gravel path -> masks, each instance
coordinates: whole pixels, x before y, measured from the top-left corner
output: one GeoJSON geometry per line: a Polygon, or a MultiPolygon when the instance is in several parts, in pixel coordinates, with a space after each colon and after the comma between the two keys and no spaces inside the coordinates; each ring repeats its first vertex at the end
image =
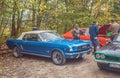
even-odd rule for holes
{"type": "Polygon", "coordinates": [[[3,70],[1,74],[0,73],[0,78],[120,78],[120,73],[113,72],[102,70],[103,71],[99,70],[99,69],[94,61],[93,55],[89,55],[88,58],[87,58],[83,60],[67,60],[67,63],[65,65],[61,66],[54,65],[51,60],[52,59],[40,57],[28,55],[25,55],[21,58],[15,58],[11,55],[13,54],[6,54],[8,55],[4,55],[3,59],[4,59],[2,63],[3,70]]]}

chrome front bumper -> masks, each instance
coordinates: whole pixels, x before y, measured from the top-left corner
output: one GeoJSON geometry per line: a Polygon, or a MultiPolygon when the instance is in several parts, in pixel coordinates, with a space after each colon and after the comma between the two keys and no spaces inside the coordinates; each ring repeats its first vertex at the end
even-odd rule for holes
{"type": "Polygon", "coordinates": [[[65,55],[70,55],[68,56],[79,54],[87,53],[91,51],[91,49],[88,50],[80,52],[69,53],[65,53],[65,55]]]}
{"type": "Polygon", "coordinates": [[[111,64],[116,64],[120,65],[120,63],[116,62],[112,62],[100,60],[94,60],[99,63],[111,64]]]}

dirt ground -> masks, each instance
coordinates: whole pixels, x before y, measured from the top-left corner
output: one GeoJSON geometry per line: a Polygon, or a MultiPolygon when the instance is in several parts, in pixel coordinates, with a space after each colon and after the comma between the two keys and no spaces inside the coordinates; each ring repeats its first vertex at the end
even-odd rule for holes
{"type": "Polygon", "coordinates": [[[9,54],[3,55],[3,62],[1,63],[2,67],[2,71],[3,70],[0,74],[0,78],[120,78],[120,73],[113,72],[104,70],[99,70],[99,68],[97,66],[95,61],[94,60],[93,55],[88,55],[88,58],[87,58],[83,60],[67,60],[66,64],[62,66],[58,66],[53,64],[51,60],[52,59],[40,57],[28,55],[25,55],[21,58],[14,58],[11,53],[9,54]]]}

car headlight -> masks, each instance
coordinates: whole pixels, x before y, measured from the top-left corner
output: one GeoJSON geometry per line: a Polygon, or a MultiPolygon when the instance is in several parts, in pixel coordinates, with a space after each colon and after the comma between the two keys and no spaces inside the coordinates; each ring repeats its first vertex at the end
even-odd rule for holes
{"type": "Polygon", "coordinates": [[[96,54],[96,58],[98,59],[102,56],[100,54],[96,54]]]}
{"type": "Polygon", "coordinates": [[[101,57],[101,59],[105,59],[105,55],[102,54],[101,57]]]}
{"type": "Polygon", "coordinates": [[[73,52],[73,48],[71,47],[69,47],[71,52],[72,50],[73,52]]]}
{"type": "Polygon", "coordinates": [[[99,59],[105,59],[105,55],[103,54],[96,54],[96,58],[99,59]]]}

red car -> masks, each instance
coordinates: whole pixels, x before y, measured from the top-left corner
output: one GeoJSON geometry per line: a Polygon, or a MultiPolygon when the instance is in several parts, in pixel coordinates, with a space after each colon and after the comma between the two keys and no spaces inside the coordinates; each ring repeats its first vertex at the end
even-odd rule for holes
{"type": "MultiPolygon", "coordinates": [[[[99,42],[101,46],[106,46],[107,44],[110,40],[110,38],[106,36],[108,32],[107,31],[110,25],[109,24],[105,24],[99,27],[99,35],[98,36],[99,42]]],[[[80,35],[80,39],[83,40],[90,40],[89,31],[89,29],[87,28],[80,28],[80,29],[83,33],[84,34],[80,35]]],[[[63,35],[64,38],[69,39],[73,39],[72,31],[74,30],[71,30],[69,31],[64,34],[63,35]]]]}

